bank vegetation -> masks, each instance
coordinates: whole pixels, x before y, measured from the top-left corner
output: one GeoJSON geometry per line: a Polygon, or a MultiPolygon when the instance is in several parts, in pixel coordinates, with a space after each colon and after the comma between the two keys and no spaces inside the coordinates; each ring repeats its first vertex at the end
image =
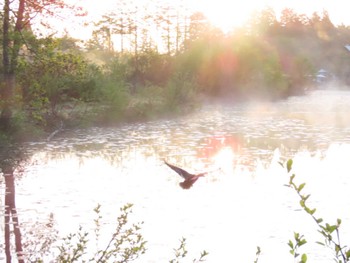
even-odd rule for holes
{"type": "MultiPolygon", "coordinates": [[[[231,103],[248,99],[279,99],[287,96],[303,94],[306,89],[315,88],[318,69],[327,70],[340,85],[348,83],[350,52],[345,48],[350,38],[350,28],[346,26],[334,26],[327,12],[314,13],[310,18],[291,9],[283,10],[278,20],[273,10],[268,8],[258,12],[242,27],[225,33],[214,27],[202,13],[179,12],[174,6],[164,5],[158,7],[152,16],[147,13],[136,15],[138,9],[131,3],[120,5],[94,23],[94,29],[90,39],[84,42],[71,38],[68,34],[62,37],[51,36],[45,37],[33,33],[31,17],[39,11],[30,1],[19,1],[24,7],[12,8],[9,1],[8,9],[22,15],[11,17],[11,11],[7,15],[5,3],[2,15],[2,67],[0,117],[2,134],[19,134],[20,138],[37,136],[57,130],[62,125],[69,127],[99,125],[112,125],[127,121],[138,121],[185,113],[200,105],[203,98],[224,98],[231,103]]],[[[58,5],[61,1],[52,1],[49,6],[58,5]]]]}

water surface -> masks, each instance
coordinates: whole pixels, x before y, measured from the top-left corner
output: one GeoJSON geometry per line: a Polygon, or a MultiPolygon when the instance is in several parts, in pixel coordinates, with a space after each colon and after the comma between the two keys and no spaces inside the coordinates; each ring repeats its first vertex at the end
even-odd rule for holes
{"type": "Polygon", "coordinates": [[[134,203],[132,221],[144,222],[142,230],[149,249],[139,262],[166,262],[173,258],[173,248],[178,247],[180,238],[186,237],[189,259],[198,258],[200,250],[208,250],[207,262],[254,262],[257,245],[263,250],[258,262],[294,262],[286,242],[293,237],[294,231],[304,233],[308,243],[301,252],[307,253],[310,262],[330,262],[333,253],[315,244],[316,240],[323,241],[313,221],[299,208],[297,195],[290,189],[284,186],[290,180],[279,163],[293,157],[298,182],[307,182],[304,191],[311,194],[310,205],[317,207],[317,215],[334,224],[337,218],[344,220],[341,232],[343,245],[350,244],[350,219],[349,214],[350,200],[348,164],[350,160],[350,91],[327,91],[323,90],[277,102],[251,102],[232,104],[211,104],[185,117],[126,125],[112,128],[93,128],[81,130],[65,131],[49,142],[32,142],[27,146],[33,156],[22,177],[17,180],[17,204],[24,230],[45,221],[51,212],[54,216],[59,234],[63,236],[77,230],[79,225],[89,230],[93,229],[94,209],[98,203],[102,205],[103,223],[106,237],[113,230],[121,206],[127,203],[134,203]],[[178,185],[181,178],[163,164],[163,158],[192,172],[211,171],[206,178],[201,178],[191,190],[182,190],[178,185]]]}

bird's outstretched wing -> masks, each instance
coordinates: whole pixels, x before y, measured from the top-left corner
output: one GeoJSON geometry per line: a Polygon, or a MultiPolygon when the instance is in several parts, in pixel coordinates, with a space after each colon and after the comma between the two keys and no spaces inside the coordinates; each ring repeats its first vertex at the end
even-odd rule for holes
{"type": "Polygon", "coordinates": [[[172,169],[181,176],[185,179],[188,179],[194,176],[194,175],[189,173],[181,168],[178,167],[168,163],[165,160],[164,163],[172,169]]]}

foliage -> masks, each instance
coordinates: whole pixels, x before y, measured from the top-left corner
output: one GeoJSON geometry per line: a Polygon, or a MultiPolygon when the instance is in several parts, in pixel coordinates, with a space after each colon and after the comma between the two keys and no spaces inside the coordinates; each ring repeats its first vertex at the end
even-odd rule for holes
{"type": "MultiPolygon", "coordinates": [[[[289,175],[290,173],[289,182],[287,186],[292,188],[297,194],[300,200],[300,205],[303,210],[311,217],[318,227],[318,231],[321,235],[325,241],[317,241],[318,244],[324,247],[330,248],[334,254],[334,258],[335,262],[341,263],[350,262],[350,248],[341,244],[340,237],[340,233],[341,219],[337,219],[335,224],[324,223],[322,218],[315,216],[316,208],[312,208],[307,204],[307,200],[309,199],[311,195],[302,193],[306,183],[296,184],[294,180],[296,175],[293,173],[291,174],[293,164],[293,160],[289,159],[286,164],[286,168],[289,175]]],[[[290,240],[288,244],[291,249],[290,251],[292,255],[297,259],[300,255],[298,252],[298,248],[307,243],[306,238],[298,233],[294,233],[295,244],[290,240]]],[[[302,253],[301,257],[300,262],[307,262],[307,255],[302,253]]]]}
{"type": "Polygon", "coordinates": [[[174,59],[173,57],[161,54],[152,50],[147,50],[141,54],[137,57],[138,69],[133,76],[139,83],[147,85],[147,83],[152,83],[153,85],[157,85],[164,86],[170,80],[171,76],[174,71],[173,69],[174,59]]]}
{"type": "Polygon", "coordinates": [[[259,257],[261,253],[261,248],[258,246],[257,245],[256,257],[254,261],[254,263],[258,263],[259,257]]]}
{"type": "MultiPolygon", "coordinates": [[[[298,252],[298,249],[302,246],[308,242],[304,239],[304,236],[299,234],[300,233],[295,232],[294,235],[294,239],[295,243],[294,244],[292,240],[289,240],[288,245],[290,248],[290,252],[294,257],[296,260],[300,255],[298,252]]],[[[301,255],[301,257],[300,263],[306,263],[307,259],[307,255],[305,253],[301,255]]]]}
{"type": "MultiPolygon", "coordinates": [[[[110,239],[104,246],[103,248],[97,247],[97,252],[92,256],[88,255],[89,233],[85,231],[80,226],[77,233],[68,235],[67,237],[63,239],[63,243],[58,248],[60,253],[57,258],[57,262],[112,262],[126,262],[133,261],[141,255],[145,253],[146,250],[145,245],[146,244],[140,232],[140,227],[142,223],[139,223],[130,225],[129,220],[129,215],[132,211],[132,204],[127,204],[120,209],[121,214],[117,219],[117,226],[110,239]]],[[[100,230],[101,222],[100,210],[101,206],[99,204],[94,210],[97,216],[95,220],[95,228],[96,244],[99,245],[100,230]]]]}
{"type": "Polygon", "coordinates": [[[47,222],[35,222],[30,228],[26,230],[25,236],[23,238],[23,247],[26,252],[25,256],[27,262],[44,262],[43,258],[50,256],[51,251],[50,251],[53,245],[57,240],[58,236],[58,232],[55,228],[55,222],[53,214],[50,214],[47,222]]]}
{"type": "Polygon", "coordinates": [[[28,97],[30,97],[28,100],[28,113],[35,123],[41,124],[42,126],[46,126],[46,120],[45,115],[46,117],[49,113],[50,105],[48,97],[46,96],[46,92],[40,84],[36,82],[34,82],[30,87],[28,93],[28,97]]]}
{"type": "MultiPolygon", "coordinates": [[[[169,263],[179,263],[182,261],[179,259],[182,259],[186,257],[188,252],[186,248],[186,238],[183,237],[180,241],[180,244],[178,248],[174,249],[175,258],[170,260],[169,263]]],[[[192,262],[203,262],[205,261],[205,257],[209,254],[206,250],[202,251],[198,260],[197,259],[193,259],[192,262]]]]}
{"type": "MultiPolygon", "coordinates": [[[[29,124],[50,132],[61,121],[68,125],[115,123],[122,121],[147,119],[168,113],[182,113],[191,109],[198,97],[232,96],[236,99],[245,99],[251,96],[266,99],[277,99],[301,93],[316,84],[311,81],[318,69],[323,68],[334,74],[338,81],[349,82],[345,45],[350,35],[349,27],[342,26],[334,27],[327,12],[316,13],[309,17],[289,9],[282,10],[279,20],[273,10],[267,8],[256,13],[245,26],[224,34],[210,24],[208,19],[202,13],[192,13],[174,4],[165,4],[154,7],[154,16],[144,15],[139,12],[140,8],[135,1],[121,1],[118,5],[119,13],[112,11],[103,15],[102,20],[95,23],[96,29],[92,38],[83,49],[75,39],[71,39],[68,35],[58,38],[52,36],[44,38],[38,37],[26,28],[16,28],[15,20],[9,20],[9,37],[16,39],[15,54],[11,61],[15,61],[11,68],[16,76],[17,87],[11,87],[14,96],[11,100],[5,99],[6,91],[2,83],[3,98],[0,102],[1,116],[6,117],[6,108],[13,107],[21,118],[13,119],[19,128],[29,124]],[[114,43],[116,35],[120,43],[114,43]],[[13,35],[15,29],[21,32],[13,35]],[[87,58],[97,58],[94,62],[87,58]]],[[[39,7],[30,6],[27,11],[35,14],[39,7]]],[[[49,1],[57,7],[64,7],[60,1],[49,1]]],[[[11,55],[7,47],[1,52],[2,56],[11,55]]],[[[22,22],[28,23],[29,14],[22,22]]],[[[3,35],[2,40],[10,44],[3,35]]],[[[6,67],[2,64],[2,73],[6,67]]]]}
{"type": "MultiPolygon", "coordinates": [[[[120,208],[121,213],[117,219],[117,226],[107,242],[101,242],[101,225],[102,227],[101,205],[98,204],[94,210],[96,214],[94,233],[95,237],[95,244],[96,252],[91,253],[93,245],[89,238],[91,234],[86,231],[80,226],[76,233],[67,235],[61,242],[57,249],[59,253],[56,257],[55,262],[99,262],[103,263],[112,262],[130,262],[135,260],[146,252],[146,242],[141,233],[141,227],[142,223],[131,224],[129,218],[132,211],[132,204],[127,204],[120,208]]],[[[49,228],[50,235],[45,235],[42,231],[38,231],[41,236],[37,236],[37,228],[30,230],[26,239],[25,245],[27,253],[25,258],[30,262],[44,262],[44,257],[54,256],[54,253],[51,249],[54,242],[57,241],[57,232],[53,227],[54,223],[52,215],[50,217],[49,222],[42,226],[41,229],[49,228]]],[[[179,247],[174,249],[175,257],[168,262],[178,263],[187,257],[186,238],[181,238],[179,247]]],[[[209,253],[203,250],[198,259],[193,259],[192,262],[204,262],[206,257],[209,253]]],[[[38,227],[39,223],[35,225],[38,227]]]]}
{"type": "Polygon", "coordinates": [[[107,60],[103,66],[103,78],[106,78],[110,80],[117,81],[130,81],[132,76],[133,76],[135,70],[133,66],[133,57],[130,55],[124,54],[126,55],[118,55],[111,57],[107,60]]]}
{"type": "Polygon", "coordinates": [[[190,104],[194,99],[196,91],[196,86],[193,80],[191,80],[191,76],[184,74],[179,73],[173,76],[171,80],[167,83],[165,98],[167,107],[170,111],[179,110],[183,107],[190,104]]]}
{"type": "Polygon", "coordinates": [[[129,102],[129,96],[130,92],[129,89],[128,84],[123,81],[113,81],[107,79],[99,82],[103,98],[105,98],[101,104],[107,106],[102,113],[104,115],[104,119],[113,121],[120,120],[124,111],[127,106],[129,102]]]}
{"type": "Polygon", "coordinates": [[[152,119],[157,116],[160,116],[166,108],[164,95],[165,91],[164,88],[154,85],[145,85],[145,86],[137,90],[135,94],[132,97],[128,106],[126,110],[126,115],[128,119],[139,120],[152,119]]]}
{"type": "Polygon", "coordinates": [[[32,61],[23,61],[20,71],[19,79],[22,86],[25,103],[35,99],[36,91],[39,87],[44,94],[39,94],[40,98],[46,96],[51,108],[52,112],[56,114],[56,108],[59,103],[67,102],[73,98],[80,99],[84,101],[93,100],[96,96],[96,90],[94,76],[99,74],[98,69],[93,64],[89,64],[80,54],[70,53],[56,50],[57,43],[48,40],[36,51],[36,55],[32,61]]]}
{"type": "Polygon", "coordinates": [[[101,74],[99,68],[93,64],[87,62],[79,52],[73,51],[68,52],[65,50],[73,45],[66,39],[49,39],[31,40],[30,43],[32,48],[30,53],[26,54],[20,61],[17,71],[17,78],[21,88],[21,94],[23,102],[23,109],[31,122],[40,127],[52,126],[59,119],[69,119],[73,117],[67,115],[66,107],[74,108],[77,101],[88,102],[95,101],[101,96],[100,92],[97,88],[97,80],[101,74]]]}

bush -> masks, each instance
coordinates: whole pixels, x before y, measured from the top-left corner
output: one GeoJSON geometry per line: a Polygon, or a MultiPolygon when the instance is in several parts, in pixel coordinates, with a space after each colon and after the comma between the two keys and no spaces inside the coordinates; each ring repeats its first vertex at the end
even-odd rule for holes
{"type": "MultiPolygon", "coordinates": [[[[287,161],[286,166],[287,171],[290,175],[289,179],[289,183],[286,185],[294,190],[299,197],[300,201],[299,203],[301,207],[314,221],[318,228],[318,232],[320,233],[323,240],[317,241],[318,244],[322,246],[330,249],[334,254],[334,262],[341,263],[350,262],[350,248],[341,244],[340,237],[340,233],[341,219],[337,219],[335,224],[324,223],[322,218],[315,216],[316,208],[311,208],[307,203],[308,198],[312,195],[303,193],[303,190],[305,186],[305,183],[297,184],[295,183],[295,179],[296,175],[293,173],[291,174],[293,162],[291,159],[287,161]]],[[[297,259],[300,255],[298,249],[302,246],[307,243],[306,238],[305,240],[304,235],[300,235],[299,233],[294,233],[294,242],[291,240],[289,240],[288,245],[290,248],[290,253],[297,259]]],[[[307,254],[302,254],[299,261],[303,263],[307,262],[307,254]]]]}
{"type": "Polygon", "coordinates": [[[195,83],[191,78],[191,77],[186,74],[177,73],[179,74],[174,75],[168,83],[166,87],[165,94],[165,103],[166,107],[168,107],[167,111],[178,112],[183,111],[185,107],[191,106],[195,100],[196,91],[196,87],[195,83]]]}
{"type": "MultiPolygon", "coordinates": [[[[89,233],[83,231],[82,227],[80,227],[77,233],[68,235],[67,237],[63,239],[63,243],[58,248],[60,252],[55,262],[126,262],[133,261],[141,255],[145,253],[146,250],[145,245],[146,244],[140,232],[141,223],[129,225],[129,215],[132,211],[132,204],[127,204],[120,209],[121,214],[117,219],[117,225],[115,231],[111,236],[110,240],[102,248],[97,246],[97,251],[92,255],[87,254],[88,250],[87,247],[89,241],[88,239],[89,233]]],[[[97,216],[95,220],[95,234],[96,244],[99,244],[98,240],[100,232],[100,219],[101,221],[100,210],[101,206],[99,204],[94,210],[97,216]]]]}
{"type": "Polygon", "coordinates": [[[103,95],[100,103],[101,111],[99,115],[99,122],[106,123],[110,123],[110,122],[114,123],[118,121],[123,118],[123,115],[129,103],[130,97],[129,88],[127,84],[123,81],[106,80],[99,83],[103,95]]]}
{"type": "MultiPolygon", "coordinates": [[[[132,212],[132,204],[127,204],[120,208],[120,215],[118,216],[115,230],[111,235],[108,242],[100,245],[101,225],[101,206],[97,205],[94,211],[96,214],[94,236],[96,247],[96,252],[91,252],[90,238],[91,234],[87,232],[80,226],[77,232],[69,235],[59,241],[58,254],[51,251],[51,255],[56,254],[54,262],[70,263],[75,262],[92,262],[96,263],[101,262],[105,263],[110,262],[130,262],[135,260],[146,252],[146,243],[140,231],[143,223],[139,223],[131,224],[129,216],[132,212]]],[[[57,237],[57,231],[52,230],[53,222],[52,214],[49,219],[49,225],[51,236],[41,236],[39,240],[30,240],[26,241],[26,249],[31,252],[27,254],[26,260],[32,262],[44,262],[43,256],[50,254],[50,248],[57,237]],[[31,249],[31,245],[40,250],[38,251],[31,249]]],[[[168,262],[175,263],[179,263],[181,259],[185,259],[187,255],[186,242],[186,238],[180,239],[180,246],[174,250],[174,258],[168,262]]],[[[193,259],[192,262],[204,262],[208,252],[202,251],[198,259],[193,259]]],[[[34,239],[37,238],[31,232],[30,237],[34,239]]],[[[36,229],[40,225],[37,222],[36,229]]]]}

